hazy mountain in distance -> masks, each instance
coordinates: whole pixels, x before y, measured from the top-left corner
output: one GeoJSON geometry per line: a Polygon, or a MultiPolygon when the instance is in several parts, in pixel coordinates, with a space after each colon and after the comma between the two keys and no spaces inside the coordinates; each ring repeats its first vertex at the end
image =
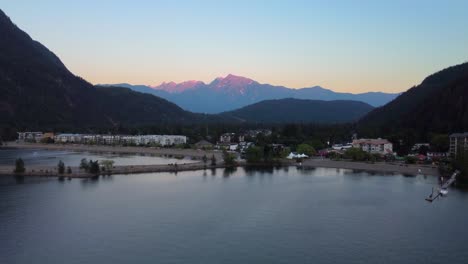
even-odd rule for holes
{"type": "Polygon", "coordinates": [[[175,103],[185,109],[190,111],[204,113],[218,113],[232,110],[265,100],[292,98],[303,99],[324,100],[328,101],[335,100],[346,100],[361,101],[369,104],[373,106],[381,106],[393,100],[398,94],[393,94],[378,92],[372,92],[357,94],[335,92],[318,86],[308,88],[296,89],[292,89],[285,87],[266,84],[261,84],[251,79],[230,74],[228,76],[217,78],[208,84],[198,81],[191,81],[178,84],[172,82],[154,86],[122,84],[115,84],[115,86],[124,86],[133,90],[153,94],[159,96],[175,103]]]}

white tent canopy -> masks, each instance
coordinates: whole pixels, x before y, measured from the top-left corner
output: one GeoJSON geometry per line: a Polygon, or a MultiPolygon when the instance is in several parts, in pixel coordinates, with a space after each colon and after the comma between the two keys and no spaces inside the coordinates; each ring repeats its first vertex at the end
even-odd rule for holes
{"type": "Polygon", "coordinates": [[[301,153],[301,154],[291,152],[287,157],[287,159],[305,158],[307,158],[310,156],[303,154],[305,153],[301,153]]]}

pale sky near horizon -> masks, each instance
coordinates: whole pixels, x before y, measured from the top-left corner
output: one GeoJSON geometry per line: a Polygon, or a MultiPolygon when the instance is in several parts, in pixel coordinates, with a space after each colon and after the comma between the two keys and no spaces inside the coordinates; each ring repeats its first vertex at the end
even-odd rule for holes
{"type": "Polygon", "coordinates": [[[259,82],[298,88],[318,85],[335,91],[356,93],[369,91],[400,92],[420,83],[424,77],[441,69],[468,61],[468,1],[397,0],[393,1],[373,1],[369,0],[343,1],[259,1],[216,1],[212,0],[188,1],[89,0],[71,1],[49,0],[0,0],[0,7],[18,26],[58,55],[67,67],[74,73],[93,83],[125,83],[155,85],[168,81],[200,80],[206,82],[230,73],[251,78],[259,82]]]}

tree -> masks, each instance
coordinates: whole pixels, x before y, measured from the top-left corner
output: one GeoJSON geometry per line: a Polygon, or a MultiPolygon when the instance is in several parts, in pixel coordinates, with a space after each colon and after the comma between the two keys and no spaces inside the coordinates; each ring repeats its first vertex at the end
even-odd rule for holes
{"type": "Polygon", "coordinates": [[[235,160],[236,158],[234,154],[230,153],[225,150],[223,152],[223,158],[225,165],[229,166],[233,166],[236,165],[236,161],[235,160]]]}
{"type": "Polygon", "coordinates": [[[433,134],[430,141],[431,149],[438,152],[447,152],[449,148],[449,136],[445,134],[433,134]]]}
{"type": "Polygon", "coordinates": [[[103,167],[104,167],[105,171],[109,171],[107,172],[111,171],[112,167],[113,169],[114,161],[112,160],[104,160],[100,161],[100,162],[103,167]]]}
{"type": "Polygon", "coordinates": [[[262,161],[263,157],[263,149],[262,147],[254,146],[250,146],[246,151],[246,159],[248,163],[258,163],[262,161]]]}
{"type": "Polygon", "coordinates": [[[24,162],[21,158],[17,158],[19,159],[16,159],[15,164],[15,168],[14,173],[24,173],[25,171],[25,166],[24,162]]]}
{"type": "Polygon", "coordinates": [[[314,156],[316,153],[315,149],[311,146],[307,144],[303,143],[303,144],[298,145],[297,150],[297,152],[301,154],[305,154],[309,156],[314,156]]]}
{"type": "Polygon", "coordinates": [[[86,173],[89,169],[89,164],[86,158],[85,158],[81,159],[81,160],[79,168],[84,170],[86,173]]]}
{"type": "Polygon", "coordinates": [[[214,153],[211,158],[211,166],[216,166],[217,161],[215,155],[214,157],[214,153]]]}
{"type": "Polygon", "coordinates": [[[352,159],[354,161],[365,161],[370,160],[370,154],[366,152],[359,148],[350,148],[346,150],[344,154],[344,157],[348,159],[352,159]]]}
{"type": "Polygon", "coordinates": [[[93,160],[89,160],[88,171],[90,173],[94,174],[98,174],[100,171],[100,169],[98,160],[94,161],[93,160]]]}
{"type": "Polygon", "coordinates": [[[58,173],[60,174],[64,174],[65,170],[65,165],[61,159],[58,163],[57,167],[58,169],[58,173]]]}
{"type": "Polygon", "coordinates": [[[68,165],[67,170],[67,174],[71,174],[72,172],[71,166],[70,168],[68,165]]]}

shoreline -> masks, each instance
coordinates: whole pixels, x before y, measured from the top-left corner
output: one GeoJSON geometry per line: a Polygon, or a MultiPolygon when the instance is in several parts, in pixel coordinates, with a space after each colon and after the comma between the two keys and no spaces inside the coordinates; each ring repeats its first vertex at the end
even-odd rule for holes
{"type": "Polygon", "coordinates": [[[175,156],[188,156],[202,159],[201,158],[205,155],[209,157],[214,154],[217,159],[222,158],[222,153],[218,151],[212,151],[197,149],[183,149],[167,148],[147,147],[125,146],[88,145],[78,144],[53,144],[31,143],[24,143],[8,142],[8,144],[4,146],[7,149],[32,149],[55,150],[87,152],[99,153],[132,154],[150,154],[158,156],[166,156],[170,155],[175,156]]]}
{"type": "MultiPolygon", "coordinates": [[[[180,149],[137,147],[107,146],[91,145],[62,145],[48,144],[26,143],[10,143],[5,147],[20,149],[33,149],[60,150],[97,152],[137,154],[149,154],[162,156],[169,155],[189,157],[200,159],[205,155],[209,157],[214,154],[218,161],[217,165],[211,166],[209,160],[206,165],[201,161],[193,163],[189,163],[156,165],[136,165],[114,166],[111,171],[103,172],[98,175],[129,174],[160,172],[168,172],[191,171],[207,169],[226,168],[225,164],[222,161],[222,155],[220,152],[190,149],[180,149]]],[[[270,166],[300,166],[303,168],[330,168],[358,170],[372,172],[395,173],[406,175],[431,175],[439,177],[440,174],[436,166],[424,165],[413,165],[381,162],[371,163],[347,161],[338,161],[326,159],[312,158],[303,161],[301,165],[286,159],[280,164],[270,166]]],[[[22,174],[17,174],[13,173],[14,166],[0,165],[0,176],[22,176],[41,177],[90,178],[98,176],[81,170],[77,167],[71,167],[73,172],[70,174],[57,174],[57,166],[34,166],[30,167],[26,166],[27,171],[22,174]]],[[[238,167],[250,166],[255,167],[255,165],[249,165],[242,161],[235,166],[238,167]]],[[[266,164],[257,164],[261,166],[269,166],[266,164]]]]}
{"type": "Polygon", "coordinates": [[[304,168],[329,168],[346,169],[359,170],[371,172],[397,173],[405,175],[410,175],[414,176],[419,175],[430,175],[440,177],[440,173],[437,167],[428,165],[417,165],[390,163],[383,162],[369,163],[364,162],[344,161],[338,161],[326,159],[309,159],[303,161],[302,166],[304,168]]]}

